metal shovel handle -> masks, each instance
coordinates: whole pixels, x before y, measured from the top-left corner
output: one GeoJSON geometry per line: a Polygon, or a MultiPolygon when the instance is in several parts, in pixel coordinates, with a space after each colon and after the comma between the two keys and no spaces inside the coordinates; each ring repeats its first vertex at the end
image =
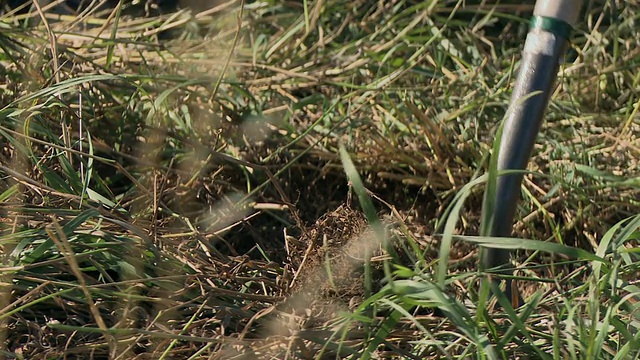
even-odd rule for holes
{"type": "MultiPolygon", "coordinates": [[[[583,0],[537,0],[525,45],[518,75],[512,95],[507,119],[504,124],[498,158],[498,171],[509,170],[525,170],[529,160],[557,74],[561,57],[564,53],[570,32],[578,17],[583,0]]],[[[490,231],[490,236],[505,237],[511,236],[516,207],[520,194],[520,187],[523,173],[498,176],[494,202],[496,206],[490,231]]],[[[481,256],[481,265],[484,270],[497,269],[500,274],[509,275],[510,250],[489,248],[484,250],[481,256]]],[[[520,303],[517,289],[512,290],[511,281],[507,280],[506,294],[516,306],[520,303]]]]}

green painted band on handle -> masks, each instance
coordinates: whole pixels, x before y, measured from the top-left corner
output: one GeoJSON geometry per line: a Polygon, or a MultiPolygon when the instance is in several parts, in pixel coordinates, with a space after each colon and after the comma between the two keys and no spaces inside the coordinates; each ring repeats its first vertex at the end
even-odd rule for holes
{"type": "Polygon", "coordinates": [[[572,30],[572,26],[566,22],[555,18],[546,17],[542,16],[532,16],[530,23],[530,29],[539,29],[550,32],[554,34],[562,37],[568,39],[570,35],[572,30]]]}

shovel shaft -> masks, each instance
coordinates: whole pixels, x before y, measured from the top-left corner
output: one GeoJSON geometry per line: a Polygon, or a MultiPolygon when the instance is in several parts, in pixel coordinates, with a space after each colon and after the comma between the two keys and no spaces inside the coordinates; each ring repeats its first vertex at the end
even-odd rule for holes
{"type": "MultiPolygon", "coordinates": [[[[511,100],[507,118],[504,124],[498,158],[498,170],[522,170],[526,169],[549,99],[559,66],[559,61],[564,52],[570,31],[578,16],[582,0],[539,0],[536,5],[524,48],[523,55],[511,100]]],[[[524,174],[520,173],[498,176],[494,202],[496,206],[490,231],[492,236],[505,237],[511,235],[516,206],[520,195],[520,185],[524,174]]],[[[485,270],[501,268],[503,274],[509,273],[504,269],[509,265],[510,250],[488,248],[482,253],[481,264],[485,270]]],[[[507,281],[506,295],[512,299],[511,283],[507,281]]]]}

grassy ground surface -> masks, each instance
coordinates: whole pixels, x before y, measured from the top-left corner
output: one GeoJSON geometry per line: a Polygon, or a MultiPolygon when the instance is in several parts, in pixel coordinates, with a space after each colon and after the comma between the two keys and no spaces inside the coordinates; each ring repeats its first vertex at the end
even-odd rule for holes
{"type": "Polygon", "coordinates": [[[0,358],[15,359],[331,359],[335,358],[626,359],[640,356],[637,279],[640,263],[636,247],[640,232],[639,121],[640,5],[638,1],[586,1],[585,14],[574,35],[523,185],[514,237],[532,241],[502,240],[502,244],[515,249],[516,278],[527,303],[520,308],[495,310],[488,293],[478,291],[486,275],[477,270],[478,243],[500,241],[478,237],[485,180],[495,133],[506,111],[533,2],[497,1],[330,0],[191,3],[191,9],[123,1],[99,8],[96,1],[76,17],[29,5],[15,12],[5,7],[0,18],[0,255],[0,358]]]}

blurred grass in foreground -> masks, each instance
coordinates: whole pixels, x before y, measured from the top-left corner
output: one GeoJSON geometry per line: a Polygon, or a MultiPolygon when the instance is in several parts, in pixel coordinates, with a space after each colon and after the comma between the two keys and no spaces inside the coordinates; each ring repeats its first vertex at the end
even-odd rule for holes
{"type": "Polygon", "coordinates": [[[495,133],[506,109],[533,2],[457,1],[328,1],[215,3],[212,8],[184,9],[121,2],[115,7],[89,5],[78,17],[55,14],[45,7],[3,12],[0,18],[0,201],[1,207],[0,334],[4,358],[86,357],[123,359],[344,358],[514,358],[624,359],[638,356],[637,286],[640,183],[638,169],[638,65],[638,1],[587,1],[585,17],[576,32],[523,186],[514,239],[479,238],[481,202],[495,133]],[[488,292],[477,293],[484,275],[476,270],[478,244],[518,249],[518,282],[528,301],[521,309],[492,310],[488,292]]]}

